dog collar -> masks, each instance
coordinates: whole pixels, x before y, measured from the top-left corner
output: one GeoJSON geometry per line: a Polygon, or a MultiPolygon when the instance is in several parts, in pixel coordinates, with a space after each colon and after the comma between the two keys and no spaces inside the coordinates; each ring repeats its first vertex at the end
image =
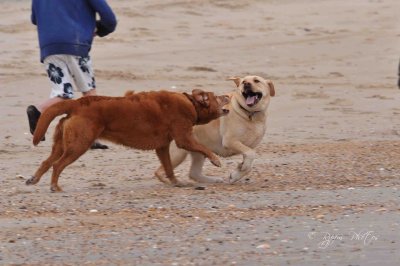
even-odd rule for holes
{"type": "Polygon", "coordinates": [[[196,117],[196,119],[194,125],[197,125],[199,123],[199,119],[198,114],[196,103],[188,94],[184,93],[182,94],[185,95],[188,100],[190,100],[190,101],[195,109],[196,117]]]}
{"type": "Polygon", "coordinates": [[[249,111],[242,106],[238,101],[237,103],[242,110],[244,110],[248,117],[251,122],[253,118],[253,116],[257,113],[262,111],[249,111]]]}

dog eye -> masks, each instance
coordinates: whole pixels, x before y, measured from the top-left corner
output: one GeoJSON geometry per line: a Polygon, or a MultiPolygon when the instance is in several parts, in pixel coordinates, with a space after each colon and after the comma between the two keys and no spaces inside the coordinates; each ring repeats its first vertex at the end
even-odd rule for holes
{"type": "Polygon", "coordinates": [[[254,81],[255,83],[259,83],[260,81],[256,79],[254,81]]]}

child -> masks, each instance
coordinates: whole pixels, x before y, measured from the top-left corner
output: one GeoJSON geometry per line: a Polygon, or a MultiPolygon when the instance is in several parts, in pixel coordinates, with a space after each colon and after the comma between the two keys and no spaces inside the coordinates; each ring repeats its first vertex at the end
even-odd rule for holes
{"type": "MultiPolygon", "coordinates": [[[[114,31],[117,23],[116,18],[112,10],[105,0],[32,0],[32,11],[31,20],[33,24],[37,26],[38,36],[40,48],[40,60],[44,65],[52,85],[52,90],[49,99],[36,106],[32,105],[28,106],[27,111],[30,129],[30,132],[33,133],[41,113],[52,104],[74,97],[74,88],[85,96],[93,95],[97,94],[94,74],[91,59],[89,55],[91,48],[94,36],[104,37],[114,31]],[[100,19],[96,21],[96,14],[98,14],[100,19]]],[[[107,149],[107,146],[95,141],[91,148],[107,149]]]]}

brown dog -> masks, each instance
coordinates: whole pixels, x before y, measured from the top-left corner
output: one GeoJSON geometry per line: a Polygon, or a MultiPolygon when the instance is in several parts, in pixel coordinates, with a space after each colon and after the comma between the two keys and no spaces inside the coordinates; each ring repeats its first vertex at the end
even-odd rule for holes
{"type": "Polygon", "coordinates": [[[136,149],[149,150],[155,149],[161,163],[171,184],[178,185],[178,182],[174,175],[169,154],[170,141],[174,140],[178,147],[191,151],[198,152],[209,158],[214,165],[220,166],[220,162],[216,155],[195,140],[192,135],[192,129],[194,125],[205,124],[228,113],[223,107],[229,102],[229,96],[216,96],[211,92],[206,92],[197,89],[192,91],[192,95],[167,91],[134,93],[128,92],[125,97],[88,96],[75,100],[67,100],[53,105],[44,111],[40,117],[33,138],[33,144],[37,145],[44,135],[53,119],[59,115],[68,114],[57,124],[54,135],[54,142],[50,156],[42,163],[34,175],[26,181],[27,186],[38,183],[43,174],[53,165],[53,170],[51,181],[51,192],[62,191],[58,184],[58,179],[63,169],[77,159],[88,150],[95,139],[99,138],[136,149]]]}

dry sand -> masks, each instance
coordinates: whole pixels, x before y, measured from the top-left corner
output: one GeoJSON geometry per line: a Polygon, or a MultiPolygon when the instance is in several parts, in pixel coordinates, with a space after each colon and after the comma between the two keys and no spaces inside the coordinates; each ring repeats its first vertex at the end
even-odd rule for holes
{"type": "MultiPolygon", "coordinates": [[[[400,244],[400,172],[399,168],[400,140],[399,134],[400,92],[395,85],[400,43],[399,0],[256,1],[200,0],[109,1],[118,16],[119,24],[116,32],[104,39],[96,39],[92,53],[96,70],[99,93],[106,95],[122,95],[127,88],[136,90],[165,89],[185,91],[198,87],[224,93],[234,89],[234,83],[225,80],[228,76],[254,74],[273,79],[278,94],[271,102],[267,133],[257,152],[259,156],[251,176],[234,185],[225,184],[207,185],[203,191],[193,187],[173,188],[160,183],[153,175],[158,163],[154,153],[132,150],[111,144],[109,150],[88,152],[63,172],[59,182],[65,193],[49,193],[49,173],[37,186],[27,187],[18,175],[29,176],[50,152],[52,127],[47,135],[48,139],[37,147],[32,147],[25,111],[27,105],[39,103],[49,95],[49,83],[39,60],[36,30],[30,23],[30,1],[1,0],[0,5],[0,109],[1,113],[0,150],[0,264],[153,265],[381,265],[398,265],[400,244]]],[[[207,163],[206,174],[226,177],[242,158],[236,156],[223,160],[224,165],[220,170],[207,163]]],[[[177,170],[181,179],[187,180],[188,162],[177,170]]]]}

